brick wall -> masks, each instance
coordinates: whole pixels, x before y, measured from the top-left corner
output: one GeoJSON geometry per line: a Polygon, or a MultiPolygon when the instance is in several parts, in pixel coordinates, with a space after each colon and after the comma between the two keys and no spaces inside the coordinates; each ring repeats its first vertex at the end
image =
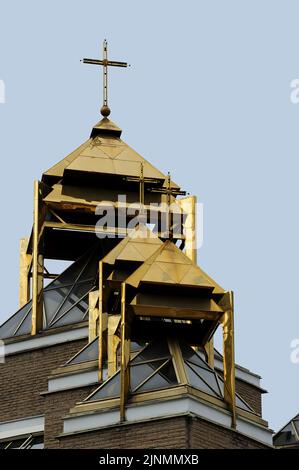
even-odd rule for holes
{"type": "Polygon", "coordinates": [[[64,363],[73,355],[86,344],[86,340],[75,341],[49,347],[33,351],[25,352],[6,357],[6,362],[0,365],[0,421],[12,420],[31,416],[35,415],[44,414],[45,398],[40,396],[40,393],[47,390],[47,379],[53,369],[57,368],[64,363]]]}
{"type": "MultiPolygon", "coordinates": [[[[63,418],[75,403],[83,400],[95,387],[82,387],[77,389],[52,393],[41,396],[40,393],[47,391],[47,379],[53,370],[63,364],[86,344],[86,340],[78,340],[72,342],[8,356],[5,363],[0,365],[0,421],[18,419],[41,414],[45,414],[45,447],[52,448],[154,448],[160,449],[175,448],[179,449],[190,448],[246,448],[262,447],[260,445],[231,431],[196,418],[177,417],[127,425],[122,425],[93,432],[57,439],[58,435],[62,433],[63,418]]],[[[238,393],[257,411],[261,412],[261,394],[257,388],[238,380],[236,384],[238,393]]]]}
{"type": "Polygon", "coordinates": [[[45,431],[44,438],[45,448],[60,448],[60,441],[56,437],[63,432],[63,419],[68,413],[71,407],[72,407],[79,401],[81,401],[88,396],[91,391],[97,387],[94,386],[88,386],[74,389],[56,392],[45,395],[45,431]]]}
{"type": "Polygon", "coordinates": [[[189,419],[189,448],[200,449],[224,449],[228,448],[235,449],[251,449],[266,448],[268,447],[236,432],[209,422],[203,420],[199,418],[193,417],[189,419]]]}
{"type": "Polygon", "coordinates": [[[248,383],[241,380],[236,379],[236,392],[251,406],[254,411],[261,415],[262,415],[262,395],[260,390],[256,387],[248,383]]]}
{"type": "Polygon", "coordinates": [[[178,417],[160,420],[154,420],[147,422],[116,426],[94,432],[82,433],[69,437],[61,438],[61,448],[87,448],[120,449],[140,449],[144,448],[151,449],[166,449],[170,448],[183,449],[187,448],[187,423],[185,418],[178,417]]]}
{"type": "Polygon", "coordinates": [[[92,432],[78,434],[73,436],[62,437],[61,440],[60,448],[82,448],[115,449],[183,449],[192,448],[196,449],[247,448],[251,449],[258,448],[264,448],[265,446],[241,435],[233,431],[197,418],[193,417],[182,416],[150,421],[145,423],[139,423],[116,426],[101,430],[92,432]]]}

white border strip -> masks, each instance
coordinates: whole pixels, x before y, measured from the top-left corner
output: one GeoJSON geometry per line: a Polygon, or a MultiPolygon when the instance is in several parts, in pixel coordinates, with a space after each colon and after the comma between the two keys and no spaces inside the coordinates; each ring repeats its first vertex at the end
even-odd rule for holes
{"type": "MultiPolygon", "coordinates": [[[[260,378],[256,375],[250,372],[251,371],[246,371],[241,368],[236,364],[235,367],[235,375],[236,379],[239,379],[244,381],[259,388],[261,388],[260,382],[260,378]]],[[[214,365],[215,369],[219,369],[219,370],[223,371],[223,362],[215,357],[214,365]]]]}
{"type": "MultiPolygon", "coordinates": [[[[190,397],[181,398],[153,403],[153,402],[127,407],[126,416],[128,422],[145,422],[155,418],[162,418],[185,414],[193,414],[216,424],[219,424],[231,430],[231,415],[225,411],[200,402],[190,397]]],[[[102,412],[65,418],[63,430],[65,434],[100,429],[109,426],[119,424],[119,410],[109,410],[102,412]]],[[[272,446],[272,431],[257,424],[248,421],[238,417],[237,422],[237,431],[251,438],[264,444],[272,446]]]]}
{"type": "Polygon", "coordinates": [[[85,327],[75,329],[41,336],[36,336],[22,341],[4,344],[4,355],[7,356],[17,353],[35,349],[39,349],[80,339],[86,338],[88,335],[88,329],[89,328],[85,327]]]}
{"type": "Polygon", "coordinates": [[[98,373],[97,369],[92,371],[78,372],[73,374],[60,377],[50,378],[48,381],[48,392],[53,392],[75,388],[88,385],[94,384],[98,384],[98,373]]]}
{"type": "Polygon", "coordinates": [[[0,439],[4,439],[38,432],[44,432],[44,416],[36,416],[17,420],[4,422],[0,423],[0,439]]]}

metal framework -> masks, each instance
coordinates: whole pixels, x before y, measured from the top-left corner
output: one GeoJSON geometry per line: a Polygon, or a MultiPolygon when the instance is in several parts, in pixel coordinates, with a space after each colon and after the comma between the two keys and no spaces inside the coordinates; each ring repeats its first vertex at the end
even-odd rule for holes
{"type": "MultiPolygon", "coordinates": [[[[214,364],[213,335],[220,324],[223,330],[224,399],[232,417],[232,427],[236,425],[234,338],[234,309],[232,292],[226,292],[197,266],[196,231],[196,196],[188,196],[171,179],[170,174],[164,175],[119,139],[122,131],[106,117],[111,113],[108,104],[108,66],[127,67],[127,63],[108,60],[107,44],[104,40],[103,51],[103,60],[83,59],[84,63],[103,66],[103,105],[101,112],[104,117],[93,129],[89,140],[44,174],[42,180],[34,182],[34,217],[31,238],[22,239],[20,246],[20,306],[24,306],[32,293],[31,335],[35,335],[42,331],[44,322],[43,287],[44,278],[56,278],[44,266],[45,258],[75,260],[82,254],[82,247],[87,248],[95,241],[95,233],[111,234],[115,239],[101,239],[101,253],[98,260],[98,281],[96,288],[92,287],[88,297],[89,315],[89,342],[93,343],[98,336],[98,380],[103,381],[104,364],[110,379],[119,368],[120,378],[120,420],[125,422],[127,402],[132,399],[130,380],[131,345],[135,340],[147,342],[152,340],[158,329],[171,337],[169,348],[175,358],[176,374],[187,388],[186,373],[175,337],[183,337],[196,349],[204,350],[210,366],[214,364]],[[137,228],[128,228],[128,223],[134,216],[126,216],[122,226],[117,218],[112,226],[99,228],[96,223],[97,207],[105,208],[109,206],[118,209],[120,205],[116,200],[119,193],[135,199],[137,207],[141,212],[153,203],[167,202],[168,226],[165,231],[161,226],[163,211],[159,212],[154,232],[147,229],[142,220],[137,228]],[[184,213],[177,231],[173,223],[169,206],[174,200],[184,213]],[[181,239],[180,249],[175,245],[181,239]]],[[[121,209],[126,209],[130,203],[125,203],[121,209]]],[[[158,396],[164,396],[164,392],[156,392],[158,396]]]]}
{"type": "Polygon", "coordinates": [[[34,213],[33,232],[32,269],[32,335],[36,334],[43,328],[43,286],[44,264],[44,259],[42,246],[43,242],[43,223],[45,214],[45,210],[43,204],[43,198],[42,185],[39,181],[35,181],[34,186],[34,213]]]}
{"type": "Polygon", "coordinates": [[[32,255],[28,253],[29,237],[25,237],[20,240],[20,274],[19,297],[19,308],[23,307],[30,299],[30,274],[32,263],[32,255]]]}
{"type": "MultiPolygon", "coordinates": [[[[149,239],[146,232],[140,227],[135,232],[143,234],[144,238],[129,236],[117,245],[100,263],[99,328],[99,374],[102,378],[103,357],[108,361],[108,377],[113,376],[120,364],[121,383],[120,402],[120,420],[126,420],[126,404],[130,396],[130,342],[135,338],[143,337],[143,316],[149,317],[145,329],[145,338],[150,339],[151,335],[150,320],[155,319],[156,328],[164,328],[164,316],[172,320],[174,330],[183,335],[192,331],[191,338],[193,344],[206,350],[209,364],[213,367],[214,352],[213,347],[213,334],[218,325],[222,325],[223,331],[224,363],[224,398],[232,414],[232,426],[235,426],[236,416],[234,372],[233,294],[225,292],[204,273],[170,241],[162,243],[156,235],[154,239],[149,239]],[[163,258],[167,264],[169,274],[168,285],[173,287],[177,292],[180,288],[183,302],[176,303],[168,294],[162,300],[161,291],[166,284],[161,281],[159,271],[163,258]],[[190,304],[186,289],[193,282],[193,289],[198,288],[198,299],[190,304]],[[143,301],[142,279],[146,279],[148,292],[143,301]],[[185,283],[177,283],[179,272],[185,272],[185,283]],[[156,301],[155,289],[159,289],[160,293],[156,301]],[[152,298],[148,290],[152,284],[153,288],[152,298]],[[201,298],[204,291],[206,299],[201,298]],[[136,271],[136,262],[140,266],[136,271]],[[203,321],[201,328],[198,321],[203,321]],[[201,283],[197,283],[201,275],[201,283]],[[162,323],[156,323],[159,318],[162,323]]],[[[172,348],[176,349],[175,342],[172,348]]]]}
{"type": "Polygon", "coordinates": [[[223,356],[224,378],[224,399],[228,404],[232,414],[232,427],[236,427],[236,414],[235,391],[235,364],[234,341],[234,301],[233,292],[229,292],[224,294],[224,295],[220,302],[224,309],[224,313],[221,319],[221,322],[223,330],[223,356]]]}

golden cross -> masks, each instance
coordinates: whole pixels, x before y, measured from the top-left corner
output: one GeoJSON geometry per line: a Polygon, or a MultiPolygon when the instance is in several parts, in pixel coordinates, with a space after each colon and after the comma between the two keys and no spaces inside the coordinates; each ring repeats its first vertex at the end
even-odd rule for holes
{"type": "Polygon", "coordinates": [[[154,178],[146,178],[144,175],[144,166],[143,162],[140,162],[140,172],[139,177],[125,177],[124,179],[127,181],[138,182],[139,184],[139,202],[142,209],[145,203],[145,183],[157,183],[160,181],[154,178]]]}
{"type": "Polygon", "coordinates": [[[171,176],[169,171],[167,177],[166,182],[166,186],[165,186],[161,188],[151,188],[150,191],[152,192],[156,192],[161,193],[167,195],[167,203],[169,207],[171,203],[171,196],[184,195],[186,195],[186,191],[182,191],[175,187],[171,186],[171,176]]]}
{"type": "Polygon", "coordinates": [[[165,186],[161,188],[151,188],[150,191],[153,192],[157,192],[166,195],[167,199],[168,222],[168,236],[171,240],[173,237],[172,216],[170,208],[171,204],[171,196],[184,195],[186,195],[186,191],[182,191],[177,188],[171,186],[171,176],[169,171],[168,173],[166,182],[166,186],[165,186]]]}
{"type": "Polygon", "coordinates": [[[108,105],[108,66],[121,67],[126,67],[129,65],[125,62],[113,61],[108,60],[108,48],[106,38],[103,43],[103,60],[92,59],[86,58],[83,59],[83,63],[88,64],[99,65],[103,66],[103,105],[101,109],[101,113],[104,117],[108,117],[111,111],[108,105]]]}
{"type": "Polygon", "coordinates": [[[139,184],[139,206],[140,206],[138,218],[140,224],[146,224],[147,220],[147,214],[145,208],[145,183],[159,183],[159,180],[152,178],[146,178],[144,175],[144,166],[143,162],[140,162],[140,170],[139,177],[125,177],[124,179],[127,181],[138,182],[139,184]]]}

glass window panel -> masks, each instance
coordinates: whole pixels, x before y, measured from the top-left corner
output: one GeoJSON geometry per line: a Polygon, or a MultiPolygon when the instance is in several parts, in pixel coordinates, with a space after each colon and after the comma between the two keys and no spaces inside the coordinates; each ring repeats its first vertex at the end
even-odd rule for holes
{"type": "MultiPolygon", "coordinates": [[[[133,357],[146,346],[146,343],[132,342],[130,344],[130,348],[131,354],[133,357]]],[[[121,351],[120,346],[117,351],[117,357],[118,363],[120,363],[120,359],[121,351]]]]}
{"type": "MultiPolygon", "coordinates": [[[[61,305],[58,312],[57,317],[55,317],[55,320],[65,313],[75,305],[77,304],[79,300],[83,297],[92,289],[93,285],[93,281],[91,281],[86,283],[80,284],[76,284],[70,293],[67,298],[61,305]]],[[[84,311],[85,313],[86,309],[85,307],[84,311]]]]}
{"type": "Polygon", "coordinates": [[[162,367],[160,371],[159,371],[139,388],[138,387],[137,393],[141,392],[159,389],[166,388],[171,386],[179,384],[178,383],[173,365],[172,361],[170,361],[162,367]]]}
{"type": "Polygon", "coordinates": [[[188,364],[189,363],[185,362],[188,379],[189,383],[196,388],[205,392],[213,396],[219,397],[218,396],[205,382],[201,380],[198,376],[188,364]]]}
{"type": "Polygon", "coordinates": [[[215,358],[219,359],[220,360],[224,359],[223,358],[220,352],[215,348],[214,349],[214,354],[215,358]]]}
{"type": "Polygon", "coordinates": [[[99,350],[98,345],[98,338],[96,338],[96,339],[86,346],[77,356],[67,363],[68,364],[76,364],[80,363],[94,360],[98,359],[98,354],[99,350]]]}
{"type": "Polygon", "coordinates": [[[130,379],[131,389],[134,391],[135,388],[147,378],[165,362],[166,361],[161,361],[159,360],[157,361],[145,364],[135,365],[131,365],[130,370],[130,379]]]}
{"type": "Polygon", "coordinates": [[[8,338],[13,336],[17,328],[25,317],[30,309],[31,309],[32,302],[30,301],[18,311],[10,318],[0,327],[0,338],[8,338]]]}
{"type": "Polygon", "coordinates": [[[44,302],[47,324],[47,325],[50,323],[53,318],[53,317],[66,297],[69,293],[72,287],[73,286],[68,286],[70,287],[61,287],[57,289],[48,291],[44,291],[44,302]]]}
{"type": "Polygon", "coordinates": [[[10,447],[12,443],[10,440],[9,442],[5,442],[4,445],[4,447],[2,448],[6,449],[10,448],[10,447]]]}
{"type": "Polygon", "coordinates": [[[2,442],[0,444],[0,449],[43,449],[44,447],[44,440],[43,436],[39,436],[33,437],[29,434],[28,436],[10,441],[2,442]]]}
{"type": "Polygon", "coordinates": [[[104,363],[103,366],[102,373],[103,381],[106,381],[108,378],[108,369],[107,364],[104,363]]]}
{"type": "Polygon", "coordinates": [[[132,360],[132,364],[148,360],[151,360],[157,358],[170,357],[170,354],[167,342],[166,340],[161,340],[159,341],[155,341],[147,346],[145,349],[132,360]]]}
{"type": "Polygon", "coordinates": [[[89,317],[89,307],[88,307],[83,317],[82,321],[87,321],[89,317]]]}
{"type": "Polygon", "coordinates": [[[201,350],[196,351],[200,358],[204,361],[205,361],[205,356],[204,352],[200,349],[201,350]]]}
{"type": "Polygon", "coordinates": [[[137,352],[141,350],[145,345],[145,343],[143,344],[136,342],[132,341],[131,344],[131,352],[134,353],[132,352],[137,352]]]}
{"type": "Polygon", "coordinates": [[[166,364],[164,365],[158,373],[158,374],[162,376],[167,380],[169,384],[173,385],[178,383],[177,377],[175,371],[172,360],[171,360],[166,364]]]}
{"type": "Polygon", "coordinates": [[[185,360],[189,360],[198,365],[201,367],[205,368],[207,370],[211,370],[211,369],[204,359],[201,358],[188,344],[183,341],[180,341],[180,345],[183,357],[185,360]]]}
{"type": "Polygon", "coordinates": [[[63,316],[49,326],[49,328],[57,328],[55,327],[76,323],[83,321],[87,310],[88,310],[88,305],[86,301],[82,301],[79,303],[70,310],[63,316]]]}
{"type": "MultiPolygon", "coordinates": [[[[236,394],[236,406],[246,411],[248,411],[252,413],[253,411],[247,403],[236,394]]],[[[221,392],[221,395],[224,396],[224,383],[222,378],[218,375],[217,375],[220,388],[221,392]]]]}
{"type": "Polygon", "coordinates": [[[120,372],[117,372],[117,374],[113,376],[110,380],[103,384],[101,388],[91,397],[86,401],[94,401],[102,399],[118,397],[120,396],[120,372]]]}
{"type": "Polygon", "coordinates": [[[221,393],[221,396],[224,397],[224,383],[222,378],[217,374],[218,381],[221,393]]]}
{"type": "Polygon", "coordinates": [[[33,449],[43,449],[44,447],[44,440],[43,436],[35,436],[37,437],[33,437],[33,439],[26,448],[33,449]]]}
{"type": "Polygon", "coordinates": [[[156,374],[152,377],[139,388],[138,388],[137,392],[140,393],[148,391],[161,389],[166,388],[170,386],[169,382],[160,375],[156,374]]]}
{"type": "Polygon", "coordinates": [[[253,412],[254,412],[249,405],[247,405],[245,401],[243,401],[240,397],[236,395],[236,406],[246,411],[248,411],[252,413],[253,412]]]}
{"type": "Polygon", "coordinates": [[[298,440],[292,425],[292,423],[290,423],[284,428],[275,436],[274,437],[274,444],[277,445],[282,445],[293,444],[298,443],[298,440]]]}
{"type": "Polygon", "coordinates": [[[15,334],[15,336],[18,336],[27,334],[31,333],[32,319],[31,311],[30,311],[20,326],[15,334]]]}
{"type": "Polygon", "coordinates": [[[97,275],[98,271],[99,263],[99,257],[97,253],[93,253],[91,257],[88,261],[83,271],[80,276],[79,280],[82,281],[89,279],[95,279],[97,275]]]}
{"type": "Polygon", "coordinates": [[[20,448],[23,443],[24,443],[26,439],[27,441],[28,436],[25,438],[19,439],[12,441],[10,445],[9,444],[9,449],[16,449],[20,448]]]}
{"type": "MultiPolygon", "coordinates": [[[[52,282],[47,286],[47,290],[54,288],[58,288],[63,285],[70,285],[74,284],[79,277],[81,272],[83,272],[84,268],[88,261],[91,255],[90,250],[77,260],[71,265],[61,274],[52,282]]],[[[98,263],[98,258],[97,261],[98,263]]]]}
{"type": "MultiPolygon", "coordinates": [[[[48,327],[60,306],[62,311],[58,313],[57,317],[71,309],[81,298],[91,290],[95,283],[98,271],[98,261],[100,256],[98,243],[84,255],[70,266],[44,289],[44,302],[46,321],[48,327]],[[68,294],[70,294],[69,298],[64,302],[68,294]]],[[[0,338],[8,338],[17,335],[25,334],[30,332],[31,325],[29,326],[30,320],[26,318],[26,322],[22,325],[16,334],[16,331],[31,307],[31,301],[17,312],[0,327],[0,338]]],[[[79,318],[80,315],[75,315],[73,322],[81,321],[84,318],[79,318]]],[[[71,320],[63,320],[59,323],[68,324],[72,323],[71,320]]],[[[86,314],[87,306],[83,313],[86,314]]]]}
{"type": "Polygon", "coordinates": [[[187,361],[188,363],[195,371],[213,390],[216,393],[222,397],[221,391],[220,391],[217,380],[215,374],[213,370],[208,370],[204,368],[200,367],[192,362],[187,361]]]}

